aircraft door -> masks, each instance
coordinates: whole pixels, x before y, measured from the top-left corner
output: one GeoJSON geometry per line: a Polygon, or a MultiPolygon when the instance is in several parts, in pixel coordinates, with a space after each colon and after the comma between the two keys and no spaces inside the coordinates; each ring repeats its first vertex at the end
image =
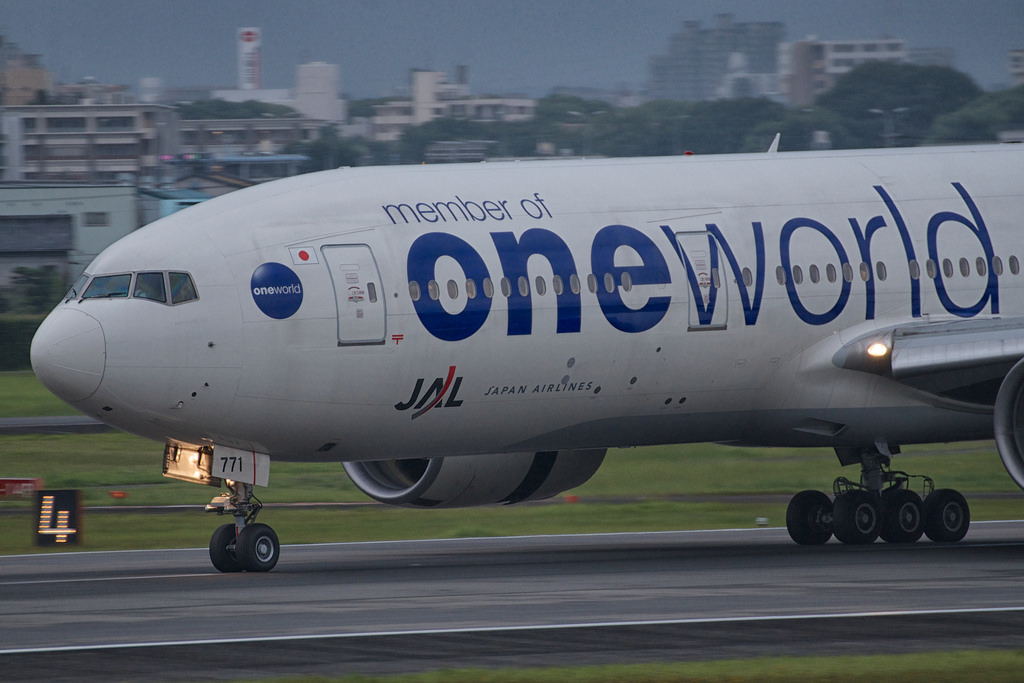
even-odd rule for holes
{"type": "Polygon", "coordinates": [[[358,344],[376,344],[384,342],[386,327],[386,313],[379,272],[370,247],[363,244],[350,245],[331,245],[322,247],[321,251],[329,268],[336,296],[338,323],[337,334],[339,346],[358,344]]]}
{"type": "Polygon", "coordinates": [[[708,231],[680,232],[675,235],[686,273],[685,288],[688,294],[689,306],[689,330],[717,330],[726,329],[728,308],[728,291],[723,282],[722,257],[713,236],[708,231]]]}

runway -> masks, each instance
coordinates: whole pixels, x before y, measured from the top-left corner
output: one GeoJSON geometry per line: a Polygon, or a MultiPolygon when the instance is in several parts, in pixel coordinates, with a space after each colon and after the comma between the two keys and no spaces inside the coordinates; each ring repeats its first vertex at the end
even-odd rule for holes
{"type": "Polygon", "coordinates": [[[206,549],[58,554],[0,557],[0,667],[4,680],[217,680],[305,674],[386,673],[470,666],[529,666],[640,661],[679,661],[781,654],[851,654],[1024,646],[1024,588],[1020,580],[1024,551],[1024,521],[975,523],[965,541],[955,545],[937,544],[799,547],[781,529],[530,537],[285,546],[278,567],[270,574],[219,574],[210,566],[206,549]]]}

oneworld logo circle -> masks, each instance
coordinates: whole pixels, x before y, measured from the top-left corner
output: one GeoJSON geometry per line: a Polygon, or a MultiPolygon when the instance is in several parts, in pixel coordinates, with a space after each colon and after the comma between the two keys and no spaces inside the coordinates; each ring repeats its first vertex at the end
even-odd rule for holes
{"type": "Polygon", "coordinates": [[[286,319],[297,312],[302,302],[302,285],[296,273],[288,267],[279,263],[272,262],[263,264],[256,268],[251,277],[251,292],[255,303],[264,314],[275,319],[286,319]]]}

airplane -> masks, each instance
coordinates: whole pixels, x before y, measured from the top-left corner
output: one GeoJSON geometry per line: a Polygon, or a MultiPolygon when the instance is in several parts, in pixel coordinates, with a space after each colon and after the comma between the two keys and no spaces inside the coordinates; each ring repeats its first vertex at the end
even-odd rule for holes
{"type": "Polygon", "coordinates": [[[588,481],[610,448],[692,442],[834,448],[841,466],[860,466],[859,480],[837,477],[831,491],[798,491],[786,510],[789,535],[798,544],[894,542],[959,541],[968,531],[971,510],[961,492],[891,467],[902,445],[993,438],[1011,479],[1024,488],[1024,273],[1024,185],[1024,147],[985,146],[619,159],[585,159],[337,169],[274,181],[212,200],[143,227],[104,250],[41,325],[30,348],[34,371],[48,389],[89,417],[164,444],[163,474],[223,489],[206,509],[235,518],[212,533],[209,557],[219,571],[271,571],[280,557],[280,543],[272,527],[255,521],[261,508],[253,487],[268,485],[270,461],[340,461],[356,486],[378,502],[414,508],[508,504],[551,497],[588,481]]]}

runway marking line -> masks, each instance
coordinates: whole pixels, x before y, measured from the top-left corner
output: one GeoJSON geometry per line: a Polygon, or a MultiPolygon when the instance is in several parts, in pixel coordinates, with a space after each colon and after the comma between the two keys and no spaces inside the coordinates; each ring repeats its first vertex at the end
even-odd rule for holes
{"type": "MultiPolygon", "coordinates": [[[[625,536],[694,535],[720,533],[760,533],[786,531],[786,527],[761,527],[756,528],[707,529],[691,530],[673,530],[638,532],[602,532],[579,534],[543,534],[510,536],[454,538],[404,539],[393,540],[336,542],[297,544],[282,544],[282,548],[293,547],[300,547],[396,545],[424,543],[437,543],[488,540],[522,540],[539,539],[621,537],[625,536]]],[[[74,551],[48,555],[34,554],[21,554],[0,556],[0,558],[11,558],[70,557],[75,555],[164,553],[171,552],[193,552],[208,551],[207,547],[194,547],[192,548],[171,548],[97,551],[74,551]]],[[[1024,518],[1015,520],[1000,520],[972,521],[971,525],[1024,524],[1024,518]]]]}
{"type": "Polygon", "coordinates": [[[850,619],[876,617],[957,615],[974,614],[1024,612],[1024,605],[1008,607],[915,610],[891,610],[827,614],[701,618],[666,620],[579,623],[411,630],[256,637],[145,642],[113,643],[107,644],[10,649],[0,649],[0,655],[31,654],[159,647],[281,642],[308,640],[347,639],[399,636],[423,636],[523,632],[528,631],[550,631],[574,629],[592,629],[618,627],[693,625],[704,625],[728,623],[751,623],[781,621],[806,621],[818,619],[850,619]]]}
{"type": "Polygon", "coordinates": [[[17,581],[0,581],[0,586],[14,586],[56,584],[82,583],[162,579],[193,578],[207,576],[220,576],[211,572],[203,572],[201,573],[171,574],[163,575],[142,575],[64,579],[48,579],[17,581]]]}

